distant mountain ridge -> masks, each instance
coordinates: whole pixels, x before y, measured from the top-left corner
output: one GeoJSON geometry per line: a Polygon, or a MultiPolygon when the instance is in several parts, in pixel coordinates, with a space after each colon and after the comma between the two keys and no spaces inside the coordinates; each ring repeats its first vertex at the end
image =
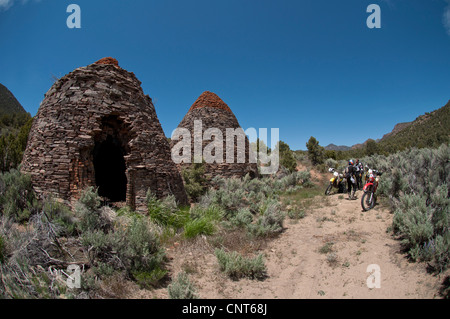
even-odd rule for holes
{"type": "Polygon", "coordinates": [[[10,114],[19,113],[26,113],[25,109],[23,107],[16,98],[7,87],[0,83],[0,115],[5,114],[12,115],[10,114]]]}
{"type": "Polygon", "coordinates": [[[337,151],[346,151],[351,149],[351,147],[342,145],[339,146],[331,143],[323,148],[325,148],[325,150],[337,151]]]}

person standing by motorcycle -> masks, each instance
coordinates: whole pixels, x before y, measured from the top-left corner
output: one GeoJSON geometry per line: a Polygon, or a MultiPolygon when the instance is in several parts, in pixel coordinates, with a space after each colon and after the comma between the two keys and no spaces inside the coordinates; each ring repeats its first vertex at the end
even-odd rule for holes
{"type": "Polygon", "coordinates": [[[355,167],[356,169],[356,180],[357,188],[358,190],[362,190],[363,187],[362,182],[362,176],[364,172],[364,168],[362,163],[358,161],[360,160],[358,159],[356,159],[355,167]]]}
{"type": "Polygon", "coordinates": [[[356,185],[357,187],[356,180],[356,168],[352,159],[350,159],[347,167],[345,170],[345,177],[347,180],[348,190],[347,188],[348,195],[348,199],[356,199],[355,192],[356,194],[356,185]],[[352,191],[353,188],[353,193],[352,191]]]}

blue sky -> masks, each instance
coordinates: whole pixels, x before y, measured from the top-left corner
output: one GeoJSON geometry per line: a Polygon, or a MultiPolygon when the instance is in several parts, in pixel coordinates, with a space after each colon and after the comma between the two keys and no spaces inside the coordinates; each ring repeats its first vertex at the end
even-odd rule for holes
{"type": "Polygon", "coordinates": [[[445,105],[450,98],[450,0],[277,0],[136,0],[130,1],[70,0],[0,0],[0,82],[10,89],[27,111],[35,115],[44,95],[53,83],[52,76],[60,77],[81,66],[85,66],[107,56],[118,59],[120,66],[136,74],[145,92],[153,99],[158,117],[167,136],[171,134],[201,92],[208,90],[216,93],[230,106],[243,128],[280,128],[280,138],[294,149],[306,149],[305,144],[310,136],[315,136],[324,147],[329,144],[352,145],[390,132],[396,123],[414,120],[417,116],[445,105]],[[81,29],[68,29],[66,7],[73,2],[81,7],[81,29]],[[379,4],[381,11],[381,29],[369,29],[366,24],[368,4],[379,4]]]}

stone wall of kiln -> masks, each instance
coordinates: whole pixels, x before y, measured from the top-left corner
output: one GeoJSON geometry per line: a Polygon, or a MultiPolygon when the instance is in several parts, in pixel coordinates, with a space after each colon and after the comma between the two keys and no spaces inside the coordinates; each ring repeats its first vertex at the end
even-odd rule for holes
{"type": "Polygon", "coordinates": [[[187,203],[187,198],[181,176],[171,159],[170,148],[159,121],[150,97],[144,94],[140,86],[141,82],[133,74],[113,64],[93,64],[75,70],[57,81],[46,94],[33,123],[22,165],[22,171],[30,174],[35,190],[42,195],[48,194],[73,202],[79,198],[82,190],[88,186],[95,186],[95,172],[93,162],[93,147],[110,135],[114,135],[124,151],[124,157],[126,164],[127,188],[126,203],[140,211],[146,211],[145,194],[149,187],[159,198],[173,193],[180,203],[187,203]]]}
{"type": "MultiPolygon", "coordinates": [[[[202,127],[202,136],[207,129],[212,128],[217,128],[222,132],[223,140],[223,158],[222,163],[205,163],[205,175],[210,178],[217,176],[228,177],[244,177],[247,173],[254,177],[258,175],[257,163],[250,161],[250,147],[248,139],[243,133],[242,137],[246,140],[244,149],[238,148],[237,137],[234,141],[234,152],[233,156],[234,162],[230,163],[227,159],[226,149],[227,149],[226,139],[227,133],[227,127],[234,130],[241,127],[231,110],[225,108],[207,107],[201,107],[199,108],[192,108],[183,119],[178,126],[180,128],[187,128],[191,133],[191,160],[193,163],[194,157],[194,125],[195,121],[201,121],[202,127]],[[239,163],[238,160],[243,154],[244,163],[239,163]]],[[[202,150],[213,141],[210,140],[202,140],[202,150]]],[[[180,170],[189,166],[189,164],[182,163],[177,165],[180,170]]],[[[171,140],[171,147],[174,147],[179,141],[171,140]]]]}

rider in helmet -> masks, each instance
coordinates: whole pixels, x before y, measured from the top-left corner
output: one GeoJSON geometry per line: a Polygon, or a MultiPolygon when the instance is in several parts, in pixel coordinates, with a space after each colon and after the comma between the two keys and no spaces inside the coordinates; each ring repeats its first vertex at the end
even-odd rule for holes
{"type": "Polygon", "coordinates": [[[357,187],[356,180],[356,169],[354,161],[350,159],[347,167],[345,170],[345,176],[347,180],[348,189],[347,190],[349,199],[356,199],[355,195],[356,191],[356,185],[357,187]],[[352,189],[353,187],[353,191],[352,193],[352,189]]]}
{"type": "Polygon", "coordinates": [[[360,159],[356,159],[355,167],[356,169],[356,177],[357,189],[361,190],[363,186],[362,183],[362,176],[364,171],[363,164],[358,160],[360,159]]]}

